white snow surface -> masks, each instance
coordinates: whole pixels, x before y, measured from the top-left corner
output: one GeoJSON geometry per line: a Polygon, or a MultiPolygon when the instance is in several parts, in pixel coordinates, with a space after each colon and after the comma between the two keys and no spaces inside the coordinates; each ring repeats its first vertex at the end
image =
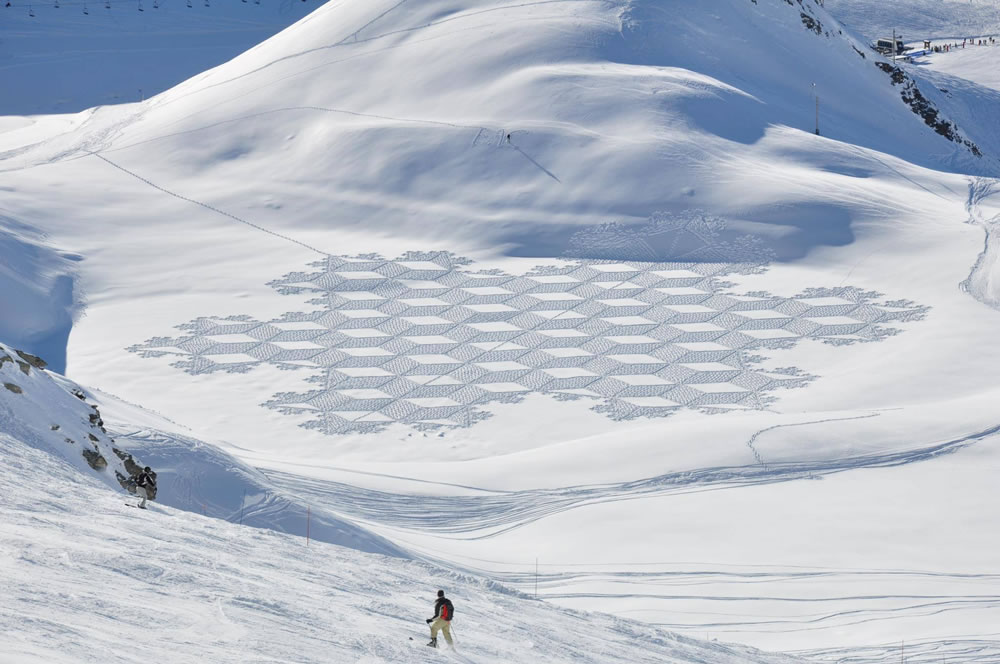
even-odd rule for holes
{"type": "Polygon", "coordinates": [[[238,664],[261,661],[377,664],[449,661],[495,663],[525,661],[584,664],[690,662],[792,664],[805,660],[718,643],[701,642],[611,615],[580,613],[556,607],[491,583],[427,565],[377,555],[240,525],[156,505],[145,512],[124,506],[119,496],[54,456],[0,432],[0,449],[5,465],[0,477],[0,515],[4,535],[0,542],[0,655],[5,663],[34,664],[124,663],[142,659],[169,662],[207,661],[238,664]],[[454,649],[429,650],[424,618],[432,614],[436,589],[445,588],[455,604],[454,649]]]}
{"type": "MultiPolygon", "coordinates": [[[[288,510],[307,509],[383,537],[409,556],[533,592],[537,558],[540,596],[567,607],[610,612],[689,633],[804,653],[821,660],[887,661],[905,640],[911,661],[999,661],[996,478],[999,310],[996,94],[984,59],[974,73],[917,63],[902,68],[981,156],[935,132],[910,110],[864,43],[815,3],[779,0],[492,2],[348,0],[329,3],[263,44],[152,99],[67,116],[0,117],[0,236],[5,256],[33,258],[0,272],[3,341],[32,350],[63,349],[52,366],[93,389],[113,436],[141,459],[209,445],[263,494],[289,496],[288,510]]],[[[177,466],[163,501],[198,513],[200,499],[183,483],[201,462],[177,466]]],[[[248,481],[227,481],[204,511],[232,520],[248,481]]],[[[175,520],[227,528],[168,510],[175,520]]]]}
{"type": "Polygon", "coordinates": [[[112,402],[116,412],[129,415],[125,438],[116,441],[101,427],[107,428],[93,394],[59,375],[31,367],[25,372],[16,365],[20,358],[14,350],[0,343],[0,357],[13,358],[0,363],[0,430],[22,443],[66,461],[84,475],[96,477],[112,489],[123,489],[116,475],[126,480],[130,475],[117,451],[136,452],[135,459],[140,466],[149,465],[157,474],[158,500],[170,506],[251,526],[298,534],[309,532],[312,539],[365,551],[405,558],[409,556],[398,547],[320,509],[313,511],[290,495],[275,492],[265,477],[218,449],[183,436],[145,428],[149,424],[175,430],[175,424],[101,394],[98,402],[112,402]],[[82,453],[84,449],[91,450],[105,460],[107,468],[93,469],[82,453]]]}

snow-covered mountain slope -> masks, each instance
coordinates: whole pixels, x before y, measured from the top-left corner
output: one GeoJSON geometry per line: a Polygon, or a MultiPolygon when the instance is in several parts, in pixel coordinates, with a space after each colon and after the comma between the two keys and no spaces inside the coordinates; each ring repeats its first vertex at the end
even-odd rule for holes
{"type": "Polygon", "coordinates": [[[793,664],[802,660],[719,643],[700,642],[609,615],[576,613],[514,593],[499,586],[436,568],[283,535],[155,506],[148,512],[123,507],[120,498],[50,455],[0,432],[4,472],[0,474],[0,584],[0,651],[5,662],[62,664],[135,662],[136,658],[168,662],[204,661],[239,664],[251,661],[394,663],[434,662],[442,659],[497,664],[524,661],[579,664],[646,663],[793,664]],[[456,606],[454,629],[457,650],[438,652],[427,649],[425,617],[432,614],[436,589],[445,588],[456,606]]]}
{"type": "Polygon", "coordinates": [[[0,115],[28,115],[46,113],[75,113],[94,106],[132,102],[147,98],[238,55],[298,20],[316,8],[318,1],[266,0],[41,0],[5,0],[0,10],[0,115]]]}
{"type": "MultiPolygon", "coordinates": [[[[81,256],[61,251],[47,243],[44,234],[11,218],[0,216],[0,256],[4,257],[0,265],[0,309],[4,315],[0,317],[0,338],[17,348],[27,348],[41,357],[56,371],[65,372],[66,347],[74,318],[79,315],[82,300],[79,292],[74,293],[74,262],[80,260],[81,256]]],[[[5,119],[0,118],[0,127],[5,119]]]]}
{"type": "MultiPolygon", "coordinates": [[[[217,449],[173,432],[178,427],[158,416],[101,394],[98,398],[66,378],[46,371],[43,359],[0,345],[0,432],[28,445],[65,460],[81,474],[98,478],[112,488],[124,490],[128,480],[148,464],[157,473],[158,503],[254,527],[292,533],[354,549],[405,558],[407,554],[398,547],[318,508],[314,511],[297,499],[294,491],[285,494],[275,491],[267,477],[217,449]],[[129,423],[105,421],[97,404],[112,403],[115,412],[129,416],[129,423]],[[116,428],[125,435],[117,437],[116,428]]],[[[25,477],[23,483],[36,481],[25,477]]]]}
{"type": "MultiPolygon", "coordinates": [[[[934,74],[941,74],[974,83],[1000,93],[1000,68],[996,65],[1000,59],[1000,42],[985,46],[970,46],[964,49],[957,49],[944,53],[929,53],[918,58],[919,69],[924,76],[933,78],[934,74]]],[[[938,87],[954,86],[955,83],[944,78],[935,80],[938,87]]]]}
{"type": "Polygon", "coordinates": [[[0,414],[0,430],[28,444],[63,458],[79,471],[93,473],[110,486],[123,488],[130,477],[138,472],[142,465],[116,446],[108,434],[97,406],[87,403],[87,395],[77,386],[45,370],[46,365],[43,359],[0,344],[0,414]]]}
{"type": "Polygon", "coordinates": [[[825,6],[838,20],[872,40],[882,37],[891,37],[893,29],[909,41],[933,38],[959,38],[1000,33],[1000,4],[995,0],[826,0],[825,6]]]}
{"type": "MultiPolygon", "coordinates": [[[[985,234],[996,215],[997,134],[977,121],[993,91],[967,86],[956,101],[924,84],[917,68],[893,72],[815,3],[768,0],[501,3],[333,2],[252,51],[141,104],[107,107],[72,116],[3,119],[0,137],[4,226],[82,260],[44,263],[87,312],[66,331],[67,367],[70,377],[154,410],[259,470],[275,490],[370,528],[417,555],[531,586],[536,556],[544,575],[540,593],[555,601],[778,648],[882,651],[901,640],[924,639],[928,658],[982,639],[997,621],[995,562],[997,506],[987,499],[996,467],[997,251],[985,234]],[[815,135],[814,81],[820,100],[820,136],[815,135]]],[[[157,441],[153,426],[114,430],[120,440],[157,441]]],[[[129,423],[110,400],[101,412],[129,423]]]]}

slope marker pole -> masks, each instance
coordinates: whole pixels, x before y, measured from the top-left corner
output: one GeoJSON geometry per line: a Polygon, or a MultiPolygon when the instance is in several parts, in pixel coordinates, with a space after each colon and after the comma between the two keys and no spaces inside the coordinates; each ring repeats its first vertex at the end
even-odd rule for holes
{"type": "Polygon", "coordinates": [[[813,90],[815,102],[815,135],[820,135],[819,124],[819,99],[818,95],[817,86],[815,82],[811,85],[813,86],[813,90]]]}

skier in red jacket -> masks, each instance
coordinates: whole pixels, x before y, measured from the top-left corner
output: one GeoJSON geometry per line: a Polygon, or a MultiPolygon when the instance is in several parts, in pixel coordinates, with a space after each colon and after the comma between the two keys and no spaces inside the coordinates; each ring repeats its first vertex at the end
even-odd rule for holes
{"type": "Polygon", "coordinates": [[[439,631],[443,633],[445,639],[449,645],[454,645],[450,631],[450,624],[454,614],[454,608],[452,602],[446,598],[443,589],[437,592],[437,599],[435,605],[435,616],[425,621],[430,625],[431,639],[427,645],[431,647],[437,647],[437,634],[439,631]]]}

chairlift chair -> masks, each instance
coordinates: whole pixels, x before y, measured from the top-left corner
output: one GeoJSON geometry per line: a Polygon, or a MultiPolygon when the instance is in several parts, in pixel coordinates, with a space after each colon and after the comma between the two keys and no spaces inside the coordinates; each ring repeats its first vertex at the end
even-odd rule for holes
{"type": "Polygon", "coordinates": [[[141,0],[138,0],[138,3],[137,8],[139,12],[143,12],[144,11],[141,0]]]}
{"type": "Polygon", "coordinates": [[[83,8],[83,14],[85,15],[89,15],[89,12],[86,3],[84,3],[83,8]]]}
{"type": "Polygon", "coordinates": [[[35,15],[31,6],[29,4],[29,14],[28,12],[29,17],[35,17],[35,15]]]}

